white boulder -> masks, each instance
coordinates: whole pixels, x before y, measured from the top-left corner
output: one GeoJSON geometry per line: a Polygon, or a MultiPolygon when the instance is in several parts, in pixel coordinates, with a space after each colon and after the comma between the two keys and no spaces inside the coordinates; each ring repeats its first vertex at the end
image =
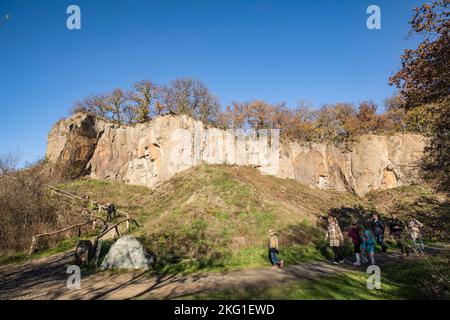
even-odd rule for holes
{"type": "Polygon", "coordinates": [[[147,253],[145,249],[142,245],[136,238],[127,235],[122,237],[115,242],[111,247],[100,266],[100,270],[111,269],[141,269],[148,270],[154,261],[153,257],[147,253]]]}

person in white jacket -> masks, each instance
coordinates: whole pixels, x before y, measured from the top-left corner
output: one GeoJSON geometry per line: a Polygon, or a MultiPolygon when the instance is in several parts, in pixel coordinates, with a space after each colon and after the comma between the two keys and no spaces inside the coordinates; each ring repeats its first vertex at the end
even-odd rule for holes
{"type": "Polygon", "coordinates": [[[424,254],[424,245],[422,239],[421,230],[420,230],[424,225],[419,221],[412,216],[410,216],[409,227],[411,237],[413,242],[414,248],[415,251],[421,253],[419,254],[424,254]]]}

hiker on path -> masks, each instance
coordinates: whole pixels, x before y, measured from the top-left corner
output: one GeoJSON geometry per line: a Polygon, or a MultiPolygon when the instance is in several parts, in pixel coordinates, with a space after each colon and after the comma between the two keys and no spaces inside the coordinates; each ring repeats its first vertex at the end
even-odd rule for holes
{"type": "Polygon", "coordinates": [[[116,209],[114,204],[113,203],[109,203],[106,205],[107,217],[107,221],[112,221],[116,216],[116,209]]]}
{"type": "Polygon", "coordinates": [[[90,199],[89,195],[83,195],[81,199],[82,201],[82,207],[88,209],[89,205],[89,199],[90,199]]]}
{"type": "Polygon", "coordinates": [[[409,225],[410,235],[413,241],[414,248],[415,252],[418,252],[423,255],[424,253],[424,246],[420,229],[423,228],[424,225],[419,221],[412,216],[410,216],[410,220],[409,225]]]}
{"type": "Polygon", "coordinates": [[[352,263],[356,266],[360,266],[361,264],[361,247],[362,241],[358,224],[355,220],[352,224],[352,226],[348,232],[348,236],[352,239],[354,246],[354,252],[356,259],[355,263],[352,263]]]}
{"type": "Polygon", "coordinates": [[[374,255],[375,251],[375,237],[372,231],[370,223],[367,222],[363,224],[363,239],[362,243],[361,248],[364,254],[366,254],[370,256],[371,264],[374,265],[376,264],[374,255]]]}
{"type": "Polygon", "coordinates": [[[87,195],[83,195],[81,198],[81,210],[82,214],[89,214],[89,196],[87,195]]]}
{"type": "Polygon", "coordinates": [[[279,246],[278,239],[276,232],[270,228],[269,233],[269,250],[268,255],[273,269],[279,268],[283,268],[284,264],[284,261],[279,259],[277,255],[278,255],[279,251],[278,250],[279,246]]]}
{"type": "Polygon", "coordinates": [[[83,196],[82,197],[82,213],[87,214],[89,215],[91,220],[92,220],[92,230],[95,230],[96,226],[96,221],[94,211],[98,209],[98,207],[95,202],[91,201],[90,202],[90,197],[89,195],[85,195],[83,196]]]}
{"type": "Polygon", "coordinates": [[[326,234],[326,240],[329,240],[329,244],[334,253],[335,257],[335,261],[332,262],[335,264],[343,264],[344,260],[341,248],[344,242],[344,238],[341,230],[335,217],[330,215],[328,218],[328,224],[326,234]]]}
{"type": "Polygon", "coordinates": [[[394,215],[393,214],[391,220],[389,224],[390,233],[393,237],[397,243],[397,245],[400,249],[403,256],[409,256],[409,249],[406,243],[406,232],[407,227],[405,223],[400,219],[399,219],[394,215]]]}
{"type": "Polygon", "coordinates": [[[376,243],[380,245],[382,249],[383,254],[384,253],[386,252],[388,247],[387,246],[384,242],[384,238],[385,228],[383,221],[379,218],[378,214],[374,214],[373,217],[372,228],[375,238],[376,243]]]}

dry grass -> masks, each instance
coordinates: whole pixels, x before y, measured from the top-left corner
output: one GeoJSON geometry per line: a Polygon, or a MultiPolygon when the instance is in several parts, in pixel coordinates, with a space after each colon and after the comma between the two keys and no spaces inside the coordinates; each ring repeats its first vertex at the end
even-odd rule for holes
{"type": "MultiPolygon", "coordinates": [[[[45,166],[41,164],[34,165],[21,170],[16,170],[14,165],[6,165],[4,161],[0,161],[0,256],[4,256],[14,255],[29,248],[32,236],[38,234],[57,230],[77,222],[76,214],[77,210],[68,203],[57,198],[51,197],[46,185],[52,182],[45,170],[45,166]]],[[[42,247],[52,246],[62,239],[56,235],[55,237],[46,239],[39,244],[42,247]]]]}
{"type": "Polygon", "coordinates": [[[216,166],[201,165],[177,175],[154,190],[141,186],[132,186],[117,182],[82,179],[59,186],[71,192],[81,195],[90,195],[92,199],[114,202],[117,207],[130,213],[144,226],[133,233],[144,241],[149,250],[156,254],[160,260],[170,264],[186,261],[201,265],[222,264],[232,260],[234,265],[251,264],[258,266],[267,263],[265,250],[268,229],[273,228],[280,231],[280,242],[286,252],[291,252],[293,260],[317,254],[317,250],[307,249],[316,246],[323,233],[317,233],[316,223],[319,216],[325,215],[330,208],[357,204],[360,200],[350,194],[328,191],[313,190],[293,180],[285,180],[262,174],[255,168],[220,165],[216,166]],[[245,256],[253,258],[245,260],[245,256]]]}

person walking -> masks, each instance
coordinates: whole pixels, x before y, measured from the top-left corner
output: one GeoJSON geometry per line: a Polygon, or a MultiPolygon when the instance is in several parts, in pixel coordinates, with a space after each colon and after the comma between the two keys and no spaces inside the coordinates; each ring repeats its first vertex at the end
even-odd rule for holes
{"type": "Polygon", "coordinates": [[[330,215],[328,218],[328,224],[326,234],[326,240],[329,240],[329,244],[334,253],[335,257],[335,261],[332,262],[335,264],[340,264],[344,263],[344,260],[341,248],[344,242],[344,238],[341,230],[338,224],[337,220],[334,216],[330,215]]]}
{"type": "Polygon", "coordinates": [[[116,216],[116,209],[114,203],[108,203],[106,204],[107,218],[107,222],[109,222],[113,220],[116,216]]]}
{"type": "Polygon", "coordinates": [[[388,247],[385,243],[384,240],[385,226],[383,222],[380,218],[378,214],[374,214],[373,217],[372,228],[375,238],[376,243],[380,245],[382,249],[383,254],[387,251],[388,247]]]}
{"type": "Polygon", "coordinates": [[[362,241],[358,224],[355,220],[352,224],[352,226],[348,232],[348,236],[351,238],[354,245],[354,252],[356,260],[353,264],[356,266],[360,266],[361,264],[361,247],[362,241]]]}
{"type": "Polygon", "coordinates": [[[372,266],[373,265],[377,264],[376,263],[374,255],[375,251],[375,237],[373,233],[371,228],[371,224],[367,222],[363,224],[363,239],[361,247],[363,252],[369,255],[372,266]]]}
{"type": "Polygon", "coordinates": [[[400,249],[403,256],[409,256],[409,249],[406,243],[406,231],[407,227],[405,223],[395,215],[392,215],[391,221],[390,221],[389,225],[390,233],[393,237],[397,243],[397,245],[400,249]]]}
{"type": "Polygon", "coordinates": [[[284,261],[279,259],[278,256],[279,250],[278,252],[279,247],[278,238],[276,232],[270,228],[269,233],[269,250],[268,255],[270,263],[271,262],[273,270],[274,269],[279,268],[283,268],[284,266],[284,261]]]}
{"type": "Polygon", "coordinates": [[[416,219],[411,215],[409,225],[410,235],[412,239],[414,247],[414,251],[417,253],[418,252],[423,255],[424,253],[424,246],[420,229],[424,226],[421,222],[416,219]]]}

